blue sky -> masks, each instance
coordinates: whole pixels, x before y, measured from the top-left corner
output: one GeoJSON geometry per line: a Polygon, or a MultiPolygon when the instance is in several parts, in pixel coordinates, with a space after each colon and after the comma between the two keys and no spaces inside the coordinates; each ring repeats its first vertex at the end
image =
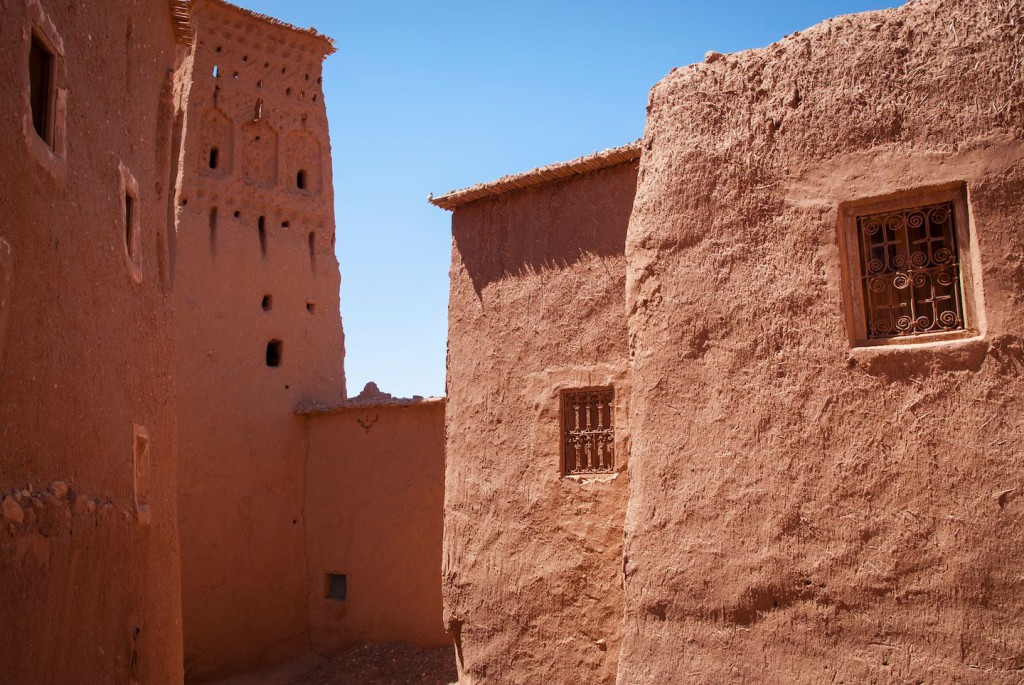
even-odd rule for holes
{"type": "Polygon", "coordinates": [[[350,395],[356,395],[369,379],[396,396],[439,395],[444,392],[448,274],[450,259],[450,214],[426,203],[427,196],[627,143],[642,136],[647,92],[670,69],[702,60],[708,50],[728,52],[763,46],[831,16],[901,5],[895,0],[721,0],[714,2],[635,0],[521,0],[514,2],[343,0],[237,0],[241,5],[301,26],[313,26],[336,39],[339,51],[325,63],[324,87],[332,138],[337,228],[337,252],[342,271],[341,305],[346,337],[346,370],[350,395]]]}

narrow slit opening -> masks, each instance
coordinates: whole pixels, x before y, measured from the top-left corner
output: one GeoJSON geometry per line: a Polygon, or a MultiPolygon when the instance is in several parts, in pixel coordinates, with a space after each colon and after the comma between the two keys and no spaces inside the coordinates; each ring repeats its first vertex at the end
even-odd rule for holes
{"type": "Polygon", "coordinates": [[[209,214],[209,237],[211,252],[216,252],[217,225],[217,216],[218,212],[217,207],[211,207],[209,214]]]}
{"type": "Polygon", "coordinates": [[[33,32],[30,50],[29,61],[30,85],[30,99],[33,124],[36,132],[47,144],[51,144],[50,128],[51,124],[50,110],[52,105],[53,75],[54,55],[33,32]]]}

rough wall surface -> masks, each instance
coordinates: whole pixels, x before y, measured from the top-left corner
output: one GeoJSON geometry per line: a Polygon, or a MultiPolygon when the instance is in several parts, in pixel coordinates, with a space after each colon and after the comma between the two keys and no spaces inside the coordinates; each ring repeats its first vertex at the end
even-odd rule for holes
{"type": "Polygon", "coordinates": [[[443,582],[446,623],[457,645],[461,683],[613,682],[621,616],[621,545],[627,486],[626,398],[625,233],[635,190],[637,167],[632,162],[560,182],[465,205],[454,212],[449,327],[448,389],[443,582]],[[618,474],[584,481],[561,477],[559,396],[564,388],[615,385],[618,474]]]}
{"type": "Polygon", "coordinates": [[[176,527],[176,432],[172,372],[172,323],[167,266],[168,204],[176,149],[171,145],[178,53],[166,0],[71,2],[8,0],[0,4],[0,161],[0,498],[0,626],[0,681],[7,683],[181,683],[179,560],[176,527]],[[29,54],[34,33],[53,55],[49,146],[36,132],[31,119],[29,54]],[[128,257],[125,218],[125,179],[134,182],[134,262],[128,257]]]}
{"type": "Polygon", "coordinates": [[[328,653],[356,643],[408,641],[428,648],[450,644],[442,622],[441,581],[441,551],[444,485],[444,400],[428,400],[417,403],[356,403],[306,418],[307,437],[305,510],[311,642],[317,650],[328,653]],[[327,573],[346,575],[347,598],[342,601],[326,597],[325,578],[327,573]]]}
{"type": "Polygon", "coordinates": [[[1022,10],[1019,2],[920,0],[897,10],[838,18],[760,50],[710,60],[669,74],[652,92],[638,190],[627,242],[630,351],[634,366],[631,411],[631,498],[626,523],[626,614],[618,683],[633,685],[678,682],[1007,682],[1019,680],[1024,663],[1020,567],[1024,552],[1022,484],[1024,324],[1022,112],[1022,10]],[[980,274],[974,285],[984,299],[979,339],[920,347],[852,350],[846,328],[838,237],[839,203],[949,183],[966,183],[980,274]]]}
{"type": "Polygon", "coordinates": [[[309,648],[303,505],[304,423],[293,408],[305,399],[336,402],[344,398],[343,342],[339,308],[339,273],[334,251],[334,219],[328,127],[320,85],[322,60],[331,47],[324,39],[259,18],[213,0],[202,0],[193,7],[197,37],[193,59],[193,84],[187,114],[182,186],[178,198],[179,231],[175,293],[177,310],[177,370],[181,449],[180,513],[186,680],[199,681],[283,662],[309,648]],[[281,343],[278,366],[268,366],[268,347],[273,340],[281,343]]]}

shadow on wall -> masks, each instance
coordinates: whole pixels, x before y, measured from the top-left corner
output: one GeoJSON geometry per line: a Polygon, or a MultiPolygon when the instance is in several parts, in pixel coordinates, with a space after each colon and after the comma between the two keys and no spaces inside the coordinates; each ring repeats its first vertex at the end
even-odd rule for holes
{"type": "Polygon", "coordinates": [[[555,269],[564,270],[579,261],[591,257],[624,257],[626,235],[636,184],[636,163],[627,163],[590,174],[587,184],[574,183],[571,179],[465,205],[453,214],[453,239],[479,298],[487,285],[506,278],[555,269]]]}

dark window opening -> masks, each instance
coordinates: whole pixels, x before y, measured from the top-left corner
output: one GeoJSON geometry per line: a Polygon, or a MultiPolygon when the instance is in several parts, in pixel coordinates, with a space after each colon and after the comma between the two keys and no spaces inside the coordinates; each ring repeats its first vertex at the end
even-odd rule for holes
{"type": "Polygon", "coordinates": [[[242,61],[243,63],[247,63],[248,59],[248,57],[247,55],[242,57],[242,61]]]}
{"type": "Polygon", "coordinates": [[[263,80],[258,80],[256,84],[257,89],[258,88],[262,88],[263,86],[263,80]]]}
{"type": "Polygon", "coordinates": [[[50,130],[51,120],[50,113],[53,97],[53,74],[54,56],[40,40],[33,34],[31,44],[29,60],[30,84],[30,98],[34,128],[39,136],[50,145],[51,142],[50,130]]]}
{"type": "Polygon", "coordinates": [[[219,159],[219,148],[215,146],[210,149],[209,156],[209,169],[216,169],[218,165],[219,159]]]}
{"type": "Polygon", "coordinates": [[[316,236],[315,232],[310,232],[308,235],[308,245],[309,255],[311,267],[315,269],[315,240],[316,236]]]}
{"type": "Polygon", "coordinates": [[[325,598],[340,601],[347,601],[347,576],[343,574],[327,573],[325,576],[325,598]]]}
{"type": "Polygon", "coordinates": [[[290,226],[290,221],[286,220],[281,223],[282,228],[289,228],[290,226]]]}
{"type": "Polygon", "coordinates": [[[273,299],[271,294],[265,294],[262,299],[261,307],[265,311],[271,311],[273,304],[273,299]]]}
{"type": "Polygon", "coordinates": [[[297,172],[296,179],[296,184],[299,189],[306,189],[306,171],[301,169],[297,172]]]}
{"type": "Polygon", "coordinates": [[[234,218],[239,218],[241,213],[240,212],[239,210],[235,210],[233,213],[234,218]]]}
{"type": "Polygon", "coordinates": [[[315,313],[315,308],[316,306],[314,301],[310,300],[311,301],[307,301],[306,306],[307,312],[311,315],[315,313]]]}
{"type": "Polygon", "coordinates": [[[254,120],[258,120],[262,118],[263,114],[263,100],[260,98],[255,101],[254,112],[254,120]]]}
{"type": "Polygon", "coordinates": [[[258,230],[261,253],[265,256],[267,252],[267,246],[265,222],[265,216],[260,216],[258,220],[258,230]]]}
{"type": "Polygon", "coordinates": [[[266,355],[265,359],[267,367],[277,367],[281,365],[283,350],[283,342],[275,339],[268,342],[266,349],[266,355]]]}

